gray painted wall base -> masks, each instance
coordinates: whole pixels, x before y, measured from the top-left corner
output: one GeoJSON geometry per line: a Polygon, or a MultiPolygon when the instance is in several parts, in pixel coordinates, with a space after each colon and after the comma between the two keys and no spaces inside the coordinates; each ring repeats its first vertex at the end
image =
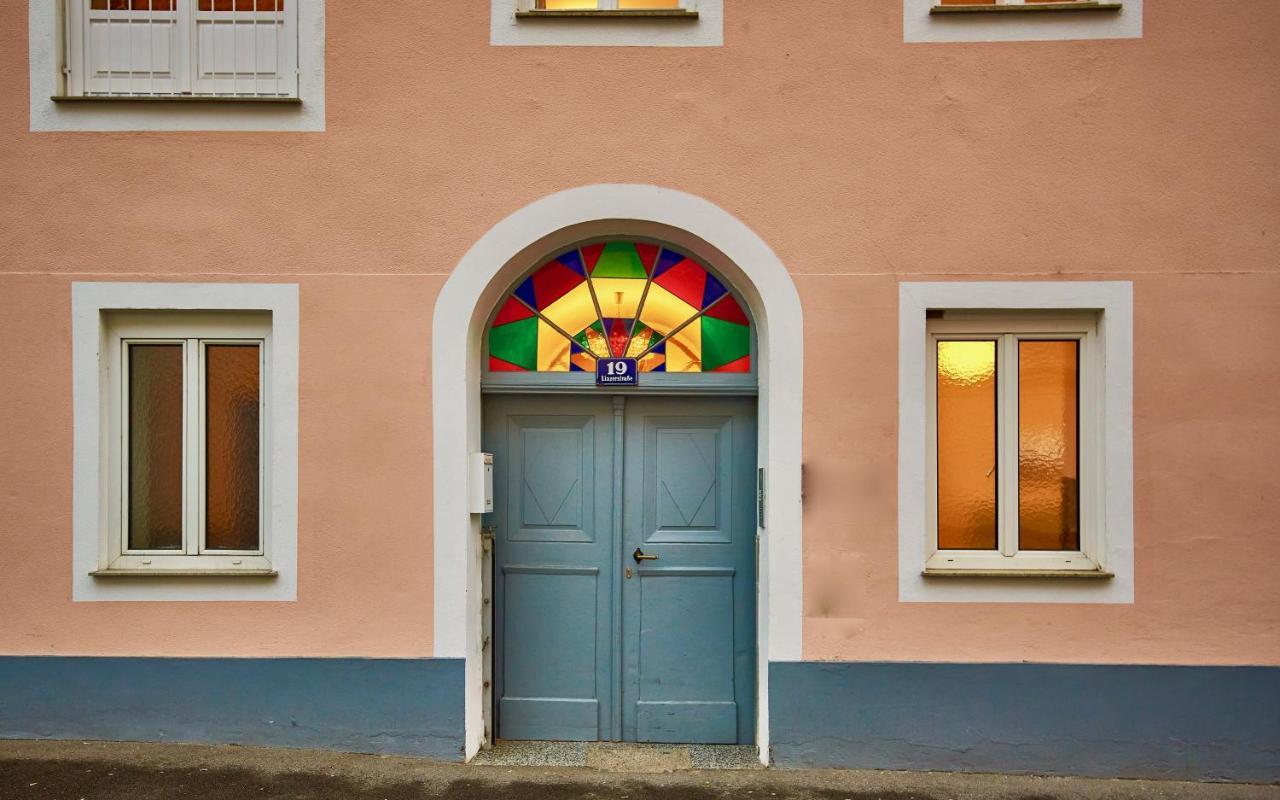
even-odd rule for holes
{"type": "Polygon", "coordinates": [[[463,741],[464,663],[462,659],[419,659],[0,657],[0,738],[42,738],[219,743],[329,749],[353,752],[403,754],[461,761],[463,741]]]}
{"type": "Polygon", "coordinates": [[[999,772],[1116,777],[1280,782],[1280,668],[1095,665],[772,662],[769,683],[772,756],[778,766],[999,772]]]}

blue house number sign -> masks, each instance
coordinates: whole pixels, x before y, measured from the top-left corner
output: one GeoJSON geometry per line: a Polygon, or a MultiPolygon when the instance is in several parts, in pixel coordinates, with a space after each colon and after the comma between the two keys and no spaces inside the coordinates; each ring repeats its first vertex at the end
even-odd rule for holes
{"type": "Polygon", "coordinates": [[[634,386],[638,384],[638,372],[635,358],[601,358],[596,360],[596,386],[634,386]]]}

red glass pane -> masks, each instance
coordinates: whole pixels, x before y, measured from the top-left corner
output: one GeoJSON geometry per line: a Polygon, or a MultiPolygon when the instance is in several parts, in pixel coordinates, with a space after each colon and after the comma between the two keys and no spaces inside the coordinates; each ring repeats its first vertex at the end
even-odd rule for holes
{"type": "Polygon", "coordinates": [[[242,11],[283,11],[285,0],[199,0],[197,8],[201,11],[215,11],[219,12],[242,11]]]}
{"type": "Polygon", "coordinates": [[[177,0],[91,0],[90,8],[94,10],[131,11],[173,11],[177,0]]]}

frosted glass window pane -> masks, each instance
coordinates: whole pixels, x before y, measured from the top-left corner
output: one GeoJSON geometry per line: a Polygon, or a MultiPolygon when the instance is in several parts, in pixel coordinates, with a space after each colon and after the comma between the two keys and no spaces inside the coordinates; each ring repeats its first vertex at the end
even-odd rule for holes
{"type": "Polygon", "coordinates": [[[680,8],[680,0],[619,0],[618,5],[618,9],[669,9],[680,8]]]}
{"type": "Polygon", "coordinates": [[[598,8],[598,0],[536,0],[535,5],[535,9],[540,10],[593,10],[598,8]]]}
{"type": "Polygon", "coordinates": [[[1078,550],[1080,546],[1078,495],[1078,341],[1040,341],[1024,340],[1019,343],[1018,433],[1019,437],[1019,550],[1078,550]]]}
{"type": "Polygon", "coordinates": [[[997,548],[997,502],[996,341],[941,341],[937,347],[937,470],[938,545],[940,549],[993,550],[997,548]]]}
{"type": "Polygon", "coordinates": [[[179,344],[135,344],[128,346],[128,548],[138,550],[180,550],[183,546],[183,346],[179,344]]]}
{"type": "Polygon", "coordinates": [[[259,550],[259,416],[260,398],[259,349],[257,345],[208,344],[205,349],[206,374],[206,487],[205,548],[211,550],[259,550]]]}

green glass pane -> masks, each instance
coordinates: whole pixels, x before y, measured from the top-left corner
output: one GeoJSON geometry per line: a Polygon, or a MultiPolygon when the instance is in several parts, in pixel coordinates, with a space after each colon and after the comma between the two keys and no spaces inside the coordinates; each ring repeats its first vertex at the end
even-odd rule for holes
{"type": "Polygon", "coordinates": [[[723,365],[749,355],[750,335],[748,326],[717,319],[705,315],[701,318],[702,332],[702,368],[704,372],[713,370],[723,365]]]}
{"type": "Polygon", "coordinates": [[[643,264],[633,244],[629,242],[612,242],[606,245],[595,268],[592,272],[592,278],[633,278],[646,279],[647,275],[643,264]]]}
{"type": "Polygon", "coordinates": [[[489,347],[491,356],[532,371],[537,369],[538,357],[538,317],[530,317],[525,319],[492,328],[489,335],[489,347]]]}

